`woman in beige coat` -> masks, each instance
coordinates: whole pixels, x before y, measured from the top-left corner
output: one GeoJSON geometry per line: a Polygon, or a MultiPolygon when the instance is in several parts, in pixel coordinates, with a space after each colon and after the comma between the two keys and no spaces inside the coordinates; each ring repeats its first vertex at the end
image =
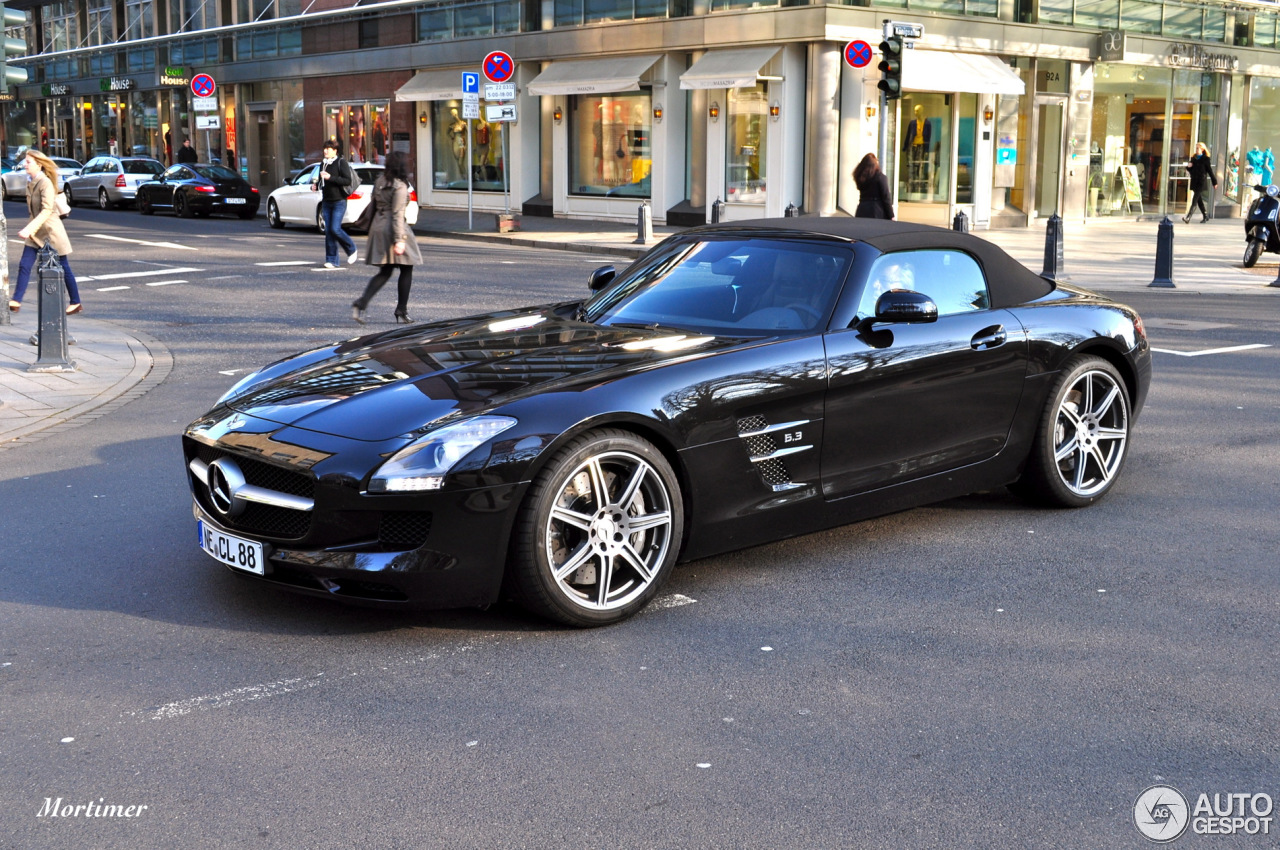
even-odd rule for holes
{"type": "Polygon", "coordinates": [[[68,314],[81,313],[83,309],[75,276],[66,257],[73,251],[55,205],[55,198],[59,190],[57,167],[51,159],[37,150],[31,149],[26,152],[23,164],[28,175],[27,202],[30,219],[28,223],[17,235],[25,242],[13,296],[8,305],[10,312],[19,312],[38,253],[47,241],[59,257],[63,270],[70,303],[66,310],[68,314]]]}
{"type": "Polygon", "coordinates": [[[364,292],[353,304],[352,318],[361,324],[365,324],[365,313],[370,301],[390,277],[393,270],[399,269],[398,296],[395,318],[398,323],[412,324],[413,319],[406,313],[414,265],[421,263],[422,259],[412,230],[405,221],[404,211],[409,202],[408,155],[397,150],[388,157],[383,172],[375,182],[371,197],[374,213],[369,229],[366,251],[366,264],[379,266],[379,270],[369,281],[364,292]]]}

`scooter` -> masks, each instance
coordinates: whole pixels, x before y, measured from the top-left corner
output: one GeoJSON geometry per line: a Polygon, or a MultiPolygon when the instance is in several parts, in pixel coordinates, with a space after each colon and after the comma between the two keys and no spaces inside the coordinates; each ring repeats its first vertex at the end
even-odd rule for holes
{"type": "Polygon", "coordinates": [[[1247,242],[1242,263],[1246,269],[1255,265],[1263,252],[1280,253],[1280,229],[1277,219],[1280,208],[1280,188],[1275,185],[1254,185],[1254,190],[1262,194],[1250,205],[1244,224],[1247,242]]]}

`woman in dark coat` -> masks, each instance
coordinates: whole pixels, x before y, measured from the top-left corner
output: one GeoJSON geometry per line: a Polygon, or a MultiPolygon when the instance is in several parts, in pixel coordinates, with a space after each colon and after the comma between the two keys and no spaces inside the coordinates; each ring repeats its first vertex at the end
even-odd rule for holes
{"type": "Polygon", "coordinates": [[[1212,199],[1212,190],[1218,183],[1207,147],[1203,142],[1197,142],[1196,152],[1188,164],[1189,187],[1190,195],[1187,211],[1183,218],[1184,223],[1188,223],[1197,205],[1202,213],[1201,223],[1208,222],[1210,217],[1206,201],[1212,199]]]}
{"type": "Polygon", "coordinates": [[[374,211],[368,234],[365,263],[379,267],[378,271],[369,281],[363,294],[353,304],[353,320],[365,324],[365,313],[370,301],[390,277],[393,270],[398,269],[398,299],[394,317],[398,323],[413,323],[407,312],[407,305],[412,282],[413,266],[423,261],[412,230],[405,221],[405,209],[409,202],[408,155],[399,151],[388,156],[384,170],[375,182],[370,201],[374,211]]]}
{"type": "Polygon", "coordinates": [[[867,153],[853,171],[853,179],[860,193],[860,198],[854,216],[882,219],[894,219],[894,214],[887,177],[881,172],[879,161],[875,154],[867,153]]]}

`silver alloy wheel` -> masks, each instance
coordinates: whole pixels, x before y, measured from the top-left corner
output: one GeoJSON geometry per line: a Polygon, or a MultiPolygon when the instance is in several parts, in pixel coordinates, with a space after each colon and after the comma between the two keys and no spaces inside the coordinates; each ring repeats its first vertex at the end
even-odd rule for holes
{"type": "MultiPolygon", "coordinates": [[[[100,188],[98,194],[98,204],[99,208],[105,211],[111,209],[112,205],[107,192],[105,188],[100,188]]],[[[68,187],[68,196],[70,196],[70,190],[68,187]]]]}
{"type": "Polygon", "coordinates": [[[1104,371],[1093,369],[1080,374],[1066,390],[1056,413],[1053,435],[1054,459],[1058,475],[1063,485],[1076,496],[1086,498],[1107,490],[1123,461],[1127,444],[1129,421],[1126,395],[1113,376],[1104,371]]]}
{"type": "Polygon", "coordinates": [[[672,542],[673,518],[670,492],[661,477],[640,455],[626,451],[611,451],[591,456],[571,471],[561,482],[545,526],[546,556],[556,587],[567,601],[589,611],[606,612],[623,608],[641,596],[657,577],[672,542]]]}

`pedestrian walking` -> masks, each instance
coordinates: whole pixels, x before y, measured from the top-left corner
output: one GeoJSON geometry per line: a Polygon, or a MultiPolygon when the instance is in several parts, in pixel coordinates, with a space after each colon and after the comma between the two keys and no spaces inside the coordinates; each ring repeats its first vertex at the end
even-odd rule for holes
{"type": "Polygon", "coordinates": [[[413,322],[407,311],[414,265],[421,263],[422,258],[412,230],[405,220],[405,210],[409,202],[408,155],[400,150],[388,155],[384,169],[375,182],[371,195],[372,217],[368,232],[365,262],[370,265],[375,265],[380,268],[369,281],[364,292],[353,304],[352,317],[356,321],[364,325],[366,310],[370,301],[390,277],[393,270],[399,269],[398,294],[395,318],[398,323],[408,324],[413,322]]]}
{"type": "Polygon", "coordinates": [[[18,237],[24,240],[24,246],[12,299],[8,303],[9,311],[19,312],[39,250],[48,242],[59,257],[70,302],[66,314],[75,314],[83,311],[76,279],[67,260],[72,248],[56,208],[56,199],[59,191],[57,166],[49,157],[34,149],[28,149],[22,162],[28,176],[27,203],[30,218],[28,224],[18,232],[18,237]]]}
{"type": "Polygon", "coordinates": [[[331,138],[324,143],[322,162],[312,183],[312,188],[321,192],[321,216],[325,230],[325,269],[339,269],[339,246],[346,252],[348,264],[354,264],[358,258],[358,249],[351,237],[343,230],[342,222],[346,212],[349,189],[353,181],[351,167],[339,154],[339,144],[336,139],[331,138]]]}
{"type": "Polygon", "coordinates": [[[182,164],[198,162],[198,154],[192,145],[190,138],[184,140],[177,156],[177,161],[182,164]]]}
{"type": "Polygon", "coordinates": [[[893,219],[894,215],[888,181],[880,167],[878,159],[874,153],[867,153],[855,168],[853,178],[860,194],[859,201],[855,211],[855,217],[863,217],[881,219],[893,219]]]}
{"type": "Polygon", "coordinates": [[[1213,195],[1213,190],[1218,186],[1218,180],[1214,171],[1207,146],[1202,142],[1197,142],[1195,154],[1188,163],[1189,189],[1188,207],[1183,219],[1184,223],[1189,223],[1193,210],[1198,206],[1202,214],[1201,224],[1209,221],[1213,195]]]}

